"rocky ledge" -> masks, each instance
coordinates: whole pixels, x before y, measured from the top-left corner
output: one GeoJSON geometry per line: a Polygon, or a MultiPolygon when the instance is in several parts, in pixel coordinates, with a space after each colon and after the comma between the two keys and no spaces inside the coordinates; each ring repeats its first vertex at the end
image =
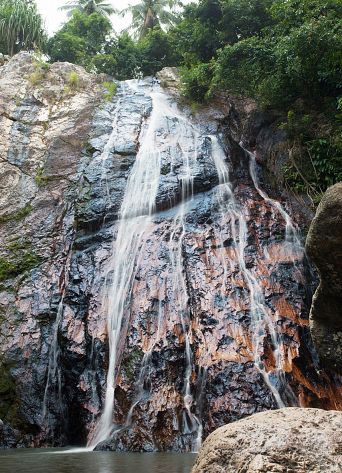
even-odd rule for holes
{"type": "Polygon", "coordinates": [[[260,413],[220,428],[210,435],[205,442],[194,467],[191,473],[255,473],[286,472],[307,473],[338,472],[342,471],[342,443],[341,439],[342,421],[342,412],[316,409],[286,408],[279,410],[260,413]]]}

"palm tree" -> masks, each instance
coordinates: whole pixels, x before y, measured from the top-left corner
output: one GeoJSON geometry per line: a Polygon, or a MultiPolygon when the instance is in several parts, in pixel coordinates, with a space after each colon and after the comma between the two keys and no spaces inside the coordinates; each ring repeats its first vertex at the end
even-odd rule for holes
{"type": "Polygon", "coordinates": [[[175,23],[177,19],[177,15],[174,10],[175,7],[183,4],[178,0],[142,0],[138,5],[130,5],[119,13],[124,16],[130,12],[132,15],[132,22],[130,28],[139,39],[145,36],[147,32],[157,26],[164,27],[164,28],[175,23]]]}
{"type": "Polygon", "coordinates": [[[78,10],[90,14],[95,12],[109,19],[110,15],[111,15],[117,11],[112,5],[101,0],[72,0],[68,2],[63,6],[59,8],[62,10],[67,11],[67,16],[71,17],[74,10],[78,10]]]}
{"type": "Polygon", "coordinates": [[[12,56],[23,49],[29,50],[40,49],[46,41],[46,35],[42,18],[38,12],[36,4],[31,0],[1,0],[0,5],[0,45],[5,53],[12,56]]]}

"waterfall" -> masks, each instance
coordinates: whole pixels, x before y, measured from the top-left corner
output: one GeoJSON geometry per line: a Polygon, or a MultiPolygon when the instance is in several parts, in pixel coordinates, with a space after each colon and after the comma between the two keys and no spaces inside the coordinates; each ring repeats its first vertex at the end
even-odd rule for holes
{"type": "Polygon", "coordinates": [[[134,267],[144,233],[148,226],[154,207],[159,180],[160,170],[160,151],[158,147],[158,140],[157,131],[165,117],[168,108],[166,96],[159,93],[151,93],[152,105],[152,111],[145,136],[141,136],[140,148],[127,183],[125,194],[120,211],[120,215],[113,250],[113,260],[110,267],[113,271],[111,284],[107,295],[107,325],[109,341],[109,362],[104,410],[100,420],[94,437],[91,441],[91,445],[95,446],[109,436],[113,428],[113,417],[115,386],[115,376],[123,316],[127,304],[130,300],[134,267]]]}
{"type": "MultiPolygon", "coordinates": [[[[182,199],[181,209],[174,222],[174,229],[170,240],[171,250],[174,260],[174,286],[182,287],[181,293],[185,294],[181,265],[182,237],[184,230],[184,211],[183,202],[192,194],[192,170],[197,151],[196,141],[197,135],[186,123],[186,119],[179,114],[176,108],[170,106],[168,96],[160,91],[148,92],[153,104],[151,114],[141,132],[139,150],[128,180],[120,212],[120,216],[114,236],[113,257],[109,267],[112,281],[106,294],[107,318],[107,325],[109,341],[109,362],[104,409],[94,435],[90,441],[90,445],[95,446],[109,437],[113,429],[113,418],[116,370],[118,366],[119,348],[122,335],[123,317],[131,299],[135,265],[155,208],[155,202],[159,184],[161,161],[161,153],[176,147],[184,158],[184,174],[181,179],[182,185],[182,199]]],[[[185,335],[186,366],[185,375],[184,402],[190,424],[189,429],[193,430],[199,423],[190,410],[192,399],[190,392],[191,361],[190,336],[187,331],[185,318],[182,312],[187,310],[187,301],[184,296],[180,300],[182,325],[185,335]]],[[[134,408],[138,404],[143,392],[142,386],[149,358],[149,351],[144,356],[138,384],[138,395],[128,414],[126,425],[129,425],[134,408]]],[[[113,145],[119,128],[113,125],[113,131],[110,137],[110,145],[106,146],[103,153],[103,160],[108,159],[108,151],[113,145]]],[[[127,82],[129,89],[135,93],[139,90],[135,83],[127,82]]],[[[117,113],[115,113],[115,123],[117,123],[117,113]]],[[[124,98],[120,103],[124,106],[124,98]]]]}
{"type": "MultiPolygon", "coordinates": [[[[99,159],[102,164],[102,176],[107,188],[106,163],[115,153],[118,140],[123,139],[120,130],[120,115],[125,108],[126,100],[135,100],[140,95],[151,101],[151,108],[142,112],[143,121],[140,129],[138,152],[129,174],[117,222],[114,226],[112,253],[108,266],[103,298],[103,307],[107,316],[107,327],[109,346],[109,358],[103,411],[94,430],[90,435],[88,445],[92,448],[110,437],[131,428],[134,422],[134,413],[140,403],[149,399],[151,386],[152,361],[154,350],[162,340],[161,328],[167,315],[160,296],[158,300],[157,321],[157,330],[143,350],[139,373],[133,384],[133,394],[125,422],[119,427],[114,424],[115,404],[115,392],[123,349],[130,327],[130,313],[132,302],[134,282],[144,248],[151,237],[158,213],[157,200],[163,177],[162,168],[166,165],[170,168],[178,183],[178,195],[170,194],[168,203],[172,211],[165,218],[166,226],[160,236],[160,241],[168,254],[168,275],[161,281],[167,302],[180,326],[179,341],[184,350],[184,363],[181,387],[182,403],[182,420],[175,421],[187,447],[196,452],[201,444],[203,431],[202,420],[203,403],[208,367],[197,360],[194,350],[195,342],[194,316],[190,302],[189,282],[185,270],[186,241],[188,233],[188,217],[195,202],[194,183],[199,171],[198,158],[204,145],[209,143],[210,152],[206,159],[212,162],[218,178],[218,183],[212,192],[221,217],[229,220],[229,233],[232,240],[238,269],[246,285],[250,323],[249,327],[251,342],[250,357],[279,407],[286,405],[296,405],[297,401],[285,378],[285,356],[280,332],[269,308],[266,303],[262,286],[253,270],[247,265],[245,252],[248,238],[248,211],[236,199],[230,179],[230,172],[226,156],[217,134],[213,134],[211,126],[197,124],[178,108],[174,100],[157,86],[151,87],[149,82],[127,81],[121,85],[113,115],[112,131],[99,159]],[[274,369],[266,366],[264,343],[270,340],[274,361],[274,369]],[[193,388],[196,375],[196,396],[193,388]]],[[[284,249],[299,248],[300,241],[290,217],[279,203],[267,196],[258,183],[254,160],[251,155],[250,172],[256,191],[274,212],[278,212],[285,222],[286,235],[283,243],[284,249]]],[[[221,287],[225,288],[229,278],[223,232],[214,228],[214,233],[221,249],[218,253],[223,272],[221,287]]],[[[207,357],[211,357],[208,348],[202,347],[207,357]]],[[[226,290],[221,296],[227,297],[226,290]]],[[[223,219],[221,229],[225,226],[223,219]]]]}
{"type": "MultiPolygon", "coordinates": [[[[219,178],[219,184],[217,193],[221,212],[231,212],[231,231],[238,256],[239,266],[249,289],[253,354],[254,363],[273,395],[279,408],[284,407],[289,404],[295,406],[299,404],[284,375],[285,360],[282,351],[281,339],[275,327],[275,323],[270,316],[264,297],[263,290],[257,279],[247,267],[244,254],[248,235],[247,224],[243,210],[236,201],[229,178],[229,171],[224,151],[220,145],[217,136],[211,136],[212,148],[212,156],[215,163],[219,178]],[[267,371],[264,361],[264,341],[269,334],[274,349],[273,353],[275,360],[275,372],[267,371]]],[[[280,203],[270,198],[260,187],[257,179],[254,155],[248,153],[251,159],[250,164],[250,173],[255,187],[260,196],[280,213],[285,222],[285,238],[284,243],[287,249],[290,244],[296,252],[301,247],[298,234],[289,216],[280,203]]]]}
{"type": "Polygon", "coordinates": [[[254,185],[256,189],[259,194],[264,200],[266,202],[279,213],[285,222],[285,243],[288,248],[294,251],[299,253],[299,257],[302,257],[304,253],[304,249],[302,244],[300,238],[298,231],[292,221],[290,216],[279,202],[275,200],[270,198],[265,191],[260,188],[260,186],[257,175],[257,170],[256,159],[255,154],[248,150],[243,147],[241,142],[240,145],[248,155],[250,160],[249,165],[250,174],[254,185]]]}

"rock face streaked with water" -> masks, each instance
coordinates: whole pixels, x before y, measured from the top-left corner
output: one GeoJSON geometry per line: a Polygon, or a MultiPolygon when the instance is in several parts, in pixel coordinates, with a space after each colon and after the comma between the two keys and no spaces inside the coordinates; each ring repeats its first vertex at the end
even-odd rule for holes
{"type": "Polygon", "coordinates": [[[143,451],[163,450],[186,451],[197,449],[200,441],[219,426],[251,414],[285,405],[297,405],[341,409],[340,380],[333,374],[318,372],[308,328],[308,316],[315,278],[304,256],[297,229],[306,224],[306,213],[290,202],[267,194],[260,179],[260,149],[248,154],[239,143],[251,144],[248,127],[242,130],[232,104],[204,110],[193,117],[187,109],[177,106],[176,97],[148,80],[121,83],[112,104],[104,102],[98,78],[68,64],[54,64],[38,84],[31,79],[36,67],[30,56],[22,53],[0,68],[1,95],[0,222],[1,227],[0,286],[0,368],[3,381],[0,385],[0,442],[6,446],[87,444],[103,449],[143,451]],[[80,78],[78,87],[70,90],[68,75],[75,69],[80,78]]]}

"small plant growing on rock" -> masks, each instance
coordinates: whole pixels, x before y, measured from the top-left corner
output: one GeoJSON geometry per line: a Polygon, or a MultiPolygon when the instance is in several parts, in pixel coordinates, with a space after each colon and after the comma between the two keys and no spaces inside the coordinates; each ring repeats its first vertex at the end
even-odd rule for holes
{"type": "Polygon", "coordinates": [[[35,177],[35,183],[36,183],[38,187],[42,187],[47,184],[48,179],[45,175],[44,177],[44,170],[43,168],[39,168],[35,177]]]}
{"type": "Polygon", "coordinates": [[[0,257],[0,282],[13,278],[30,271],[39,265],[42,261],[40,257],[33,252],[32,244],[29,242],[25,242],[21,241],[12,243],[5,248],[6,253],[6,257],[0,257]]]}
{"type": "Polygon", "coordinates": [[[111,82],[107,81],[102,84],[106,91],[104,95],[104,97],[107,102],[111,102],[116,94],[117,92],[117,86],[115,82],[111,82]]]}
{"type": "Polygon", "coordinates": [[[80,87],[80,80],[78,75],[77,72],[73,71],[69,73],[67,77],[67,83],[71,90],[78,90],[80,87]]]}
{"type": "Polygon", "coordinates": [[[11,278],[11,277],[16,275],[16,265],[12,262],[4,258],[0,257],[0,281],[4,281],[11,278]]]}
{"type": "Polygon", "coordinates": [[[50,68],[50,64],[46,63],[42,55],[40,54],[36,54],[34,58],[34,62],[33,63],[35,68],[34,72],[27,78],[32,86],[36,86],[42,83],[42,81],[46,79],[50,68]]]}

